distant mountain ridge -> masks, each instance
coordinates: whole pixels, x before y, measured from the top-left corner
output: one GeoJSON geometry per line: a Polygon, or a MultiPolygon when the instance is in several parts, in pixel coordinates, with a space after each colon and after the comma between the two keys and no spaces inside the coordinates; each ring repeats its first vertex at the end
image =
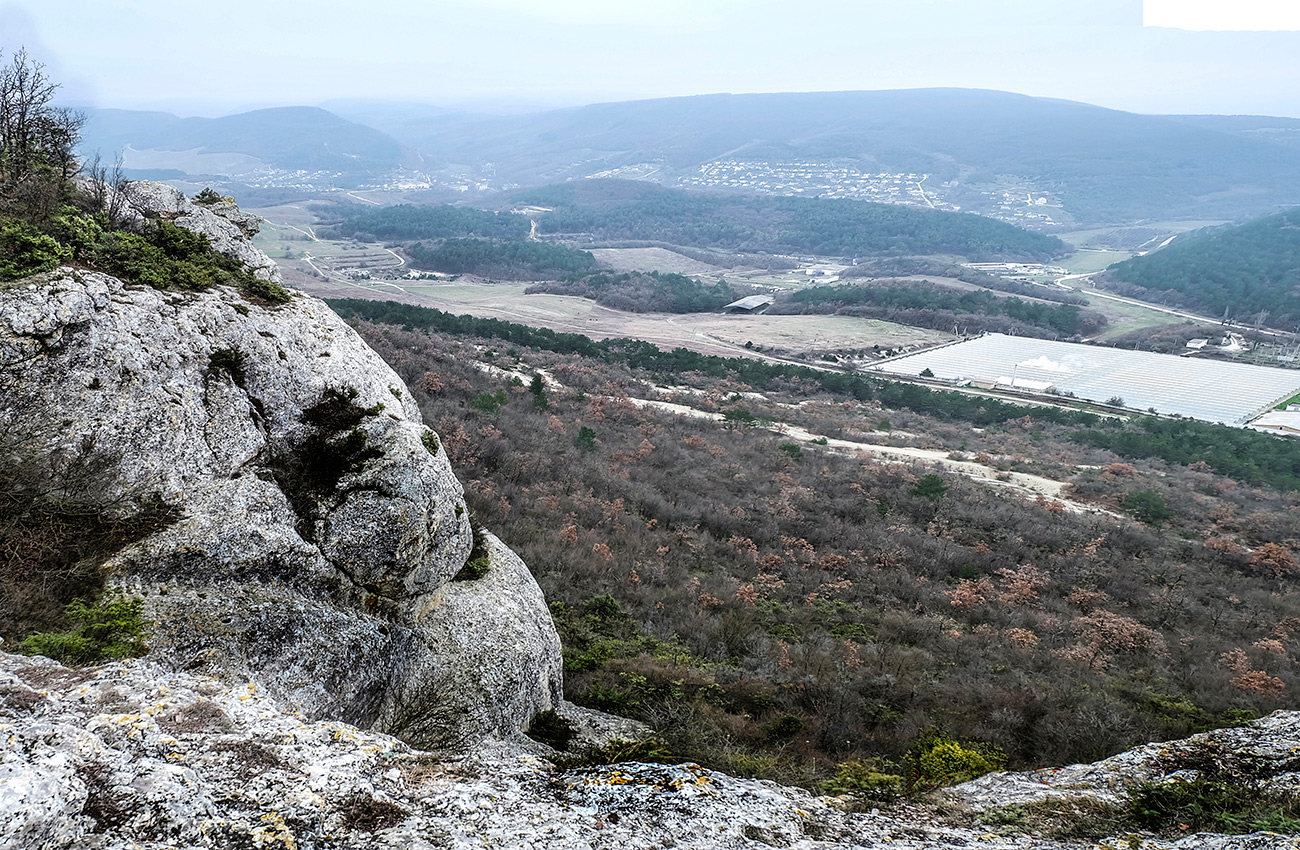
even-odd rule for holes
{"type": "Polygon", "coordinates": [[[88,109],[81,150],[98,151],[108,160],[120,149],[179,151],[197,150],[202,153],[234,153],[256,158],[271,167],[288,170],[335,171],[347,174],[383,176],[403,163],[408,154],[399,142],[376,129],[344,119],[318,107],[280,107],[253,111],[217,118],[183,118],[164,112],[142,112],[114,109],[88,109]]]}
{"type": "MultiPolygon", "coordinates": [[[[1267,214],[1300,201],[1300,120],[1251,116],[1154,116],[1133,114],[1075,102],[976,89],[933,88],[912,90],[710,95],[598,104],[526,114],[489,116],[419,105],[350,100],[330,103],[353,120],[313,106],[267,109],[212,120],[119,110],[90,110],[84,148],[110,152],[123,148],[242,153],[279,168],[342,171],[373,182],[404,163],[456,185],[471,177],[482,188],[532,187],[592,176],[634,177],[671,186],[700,179],[701,168],[715,162],[809,163],[863,174],[930,175],[925,187],[964,210],[1007,217],[1008,209],[1034,207],[1039,197],[1058,225],[1123,224],[1170,219],[1227,220],[1267,214]]],[[[793,189],[776,179],[766,191],[777,194],[818,194],[817,188],[793,189]]],[[[746,192],[744,184],[718,187],[746,192]]]]}
{"type": "Polygon", "coordinates": [[[925,89],[889,91],[716,95],[601,104],[537,114],[432,126],[428,136],[403,140],[436,160],[465,164],[491,162],[500,176],[525,184],[556,181],[643,162],[661,167],[663,181],[718,159],[769,160],[800,159],[857,166],[866,171],[922,172],[973,187],[995,185],[1007,177],[1031,182],[1060,195],[1067,211],[1080,221],[1120,222],[1169,217],[1234,217],[1271,211],[1275,205],[1300,202],[1300,151],[1167,117],[1137,115],[1079,103],[983,90],[925,89]]]}

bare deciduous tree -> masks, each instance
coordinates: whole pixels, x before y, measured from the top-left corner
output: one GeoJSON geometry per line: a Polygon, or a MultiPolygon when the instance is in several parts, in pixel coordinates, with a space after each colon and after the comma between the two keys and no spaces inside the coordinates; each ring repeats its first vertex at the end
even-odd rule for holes
{"type": "Polygon", "coordinates": [[[33,218],[41,218],[53,212],[67,187],[68,181],[78,169],[75,150],[85,118],[81,112],[52,105],[59,86],[48,78],[42,64],[31,59],[24,50],[19,50],[0,70],[0,203],[33,218]]]}

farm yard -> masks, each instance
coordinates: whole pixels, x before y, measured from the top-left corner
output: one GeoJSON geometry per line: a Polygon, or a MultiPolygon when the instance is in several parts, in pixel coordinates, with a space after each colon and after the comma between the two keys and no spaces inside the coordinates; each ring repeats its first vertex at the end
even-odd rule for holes
{"type": "Polygon", "coordinates": [[[873,371],[913,376],[925,373],[939,379],[985,386],[1024,389],[1076,397],[1090,401],[1232,425],[1245,424],[1300,392],[1300,371],[994,334],[982,337],[902,357],[874,366],[873,371]]]}

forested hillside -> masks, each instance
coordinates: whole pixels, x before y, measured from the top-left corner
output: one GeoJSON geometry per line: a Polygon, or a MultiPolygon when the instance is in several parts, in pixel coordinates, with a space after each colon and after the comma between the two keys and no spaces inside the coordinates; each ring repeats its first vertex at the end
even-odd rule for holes
{"type": "Polygon", "coordinates": [[[1150,428],[1049,408],[1035,408],[791,366],[670,352],[627,340],[601,341],[396,304],[336,302],[408,383],[463,479],[474,515],[523,555],[546,592],[564,644],[567,697],[650,721],[671,752],[735,772],[811,783],[853,759],[892,774],[912,744],[935,728],[1015,767],[1088,760],[1137,743],[1240,720],[1282,705],[1295,682],[1294,641],[1300,637],[1300,599],[1293,590],[1300,530],[1288,491],[1300,483],[1300,447],[1264,436],[1190,422],[1150,428]],[[1068,482],[1060,499],[1020,494],[943,470],[889,463],[768,430],[774,422],[834,439],[930,447],[1006,473],[1029,472],[1068,482]],[[678,416],[644,406],[637,398],[664,398],[720,420],[678,416]],[[1119,455],[1078,442],[1087,434],[1105,435],[1119,455]],[[685,382],[693,391],[661,396],[651,385],[685,382]],[[486,384],[476,359],[508,371],[486,384]],[[1226,449],[1182,467],[1216,442],[1226,449]],[[1083,503],[1111,513],[1077,513],[1083,503]]]}
{"type": "Polygon", "coordinates": [[[1168,296],[1180,303],[1208,314],[1252,323],[1262,311],[1268,324],[1288,328],[1300,321],[1300,207],[1235,226],[1208,230],[1181,236],[1162,250],[1116,264],[1109,269],[1104,279],[1140,286],[1152,294],[1168,296]]]}
{"type": "Polygon", "coordinates": [[[523,215],[496,212],[461,206],[401,204],[383,207],[350,206],[325,212],[329,226],[321,230],[327,238],[347,237],[365,241],[443,239],[461,237],[478,237],[521,240],[529,235],[529,220],[523,215]]]}
{"type": "Polygon", "coordinates": [[[589,234],[600,240],[650,240],[695,247],[749,252],[792,253],[842,257],[918,254],[954,254],[973,259],[1046,260],[1065,253],[1065,245],[1055,237],[1034,233],[984,217],[843,199],[824,199],[716,194],[667,189],[652,184],[624,181],[587,180],[519,192],[515,197],[520,202],[552,208],[537,219],[542,232],[553,234],[589,234]]]}

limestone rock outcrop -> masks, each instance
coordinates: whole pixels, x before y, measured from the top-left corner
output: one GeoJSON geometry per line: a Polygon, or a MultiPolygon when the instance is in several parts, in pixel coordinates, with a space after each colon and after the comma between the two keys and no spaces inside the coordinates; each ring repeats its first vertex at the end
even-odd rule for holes
{"type": "Polygon", "coordinates": [[[257,217],[241,211],[233,201],[223,199],[208,203],[196,203],[179,190],[167,184],[148,181],[134,181],[126,184],[121,191],[126,205],[123,212],[130,217],[154,218],[163,217],[182,227],[207,237],[215,250],[240,261],[257,276],[278,283],[281,277],[278,267],[272,259],[254,246],[250,240],[259,232],[261,220],[257,217]]]}
{"type": "MultiPolygon", "coordinates": [[[[150,496],[178,510],[178,521],[115,555],[108,565],[111,585],[144,599],[152,622],[151,658],[234,681],[254,681],[292,711],[391,733],[424,747],[463,745],[483,737],[516,735],[536,711],[560,706],[559,642],[539,588],[513,553],[485,533],[476,546],[490,564],[482,579],[454,582],[476,545],[462,488],[400,378],[321,302],[299,294],[281,307],[252,304],[230,288],[183,294],[127,285],[111,276],[66,268],[0,288],[0,355],[6,391],[0,394],[0,424],[8,449],[67,466],[90,458],[107,467],[94,496],[107,510],[150,496]]],[[[132,183],[125,190],[134,211],[207,234],[215,247],[274,279],[274,263],[252,245],[237,211],[193,203],[169,186],[132,183]]]]}
{"type": "MultiPolygon", "coordinates": [[[[74,671],[51,662],[0,653],[0,850],[139,850],[286,847],[302,850],[381,848],[583,848],[590,850],[673,847],[679,850],[753,850],[766,847],[1013,850],[1140,846],[1149,850],[1279,850],[1296,846],[1294,837],[1265,833],[1237,836],[1195,834],[1169,841],[1119,836],[1096,845],[993,831],[989,826],[954,826],[924,807],[904,804],[866,812],[847,812],[841,801],[762,781],[737,779],[692,765],[619,764],[562,769],[517,747],[489,744],[459,758],[441,760],[390,737],[330,721],[307,721],[286,712],[263,690],[169,670],[145,660],[74,671]]],[[[1300,715],[1284,712],[1239,730],[1240,744],[1274,753],[1300,744],[1300,715]]],[[[1012,777],[994,774],[979,789],[986,803],[1010,805],[1020,798],[1014,788],[996,796],[1012,777]]]]}

